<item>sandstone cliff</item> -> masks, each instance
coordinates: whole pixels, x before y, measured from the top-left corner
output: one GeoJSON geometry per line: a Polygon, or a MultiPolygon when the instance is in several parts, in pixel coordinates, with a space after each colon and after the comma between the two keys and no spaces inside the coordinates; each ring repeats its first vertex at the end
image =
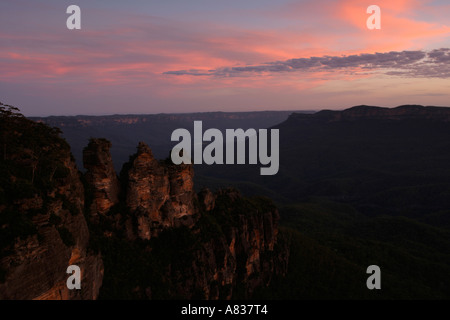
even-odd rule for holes
{"type": "Polygon", "coordinates": [[[128,165],[129,170],[124,170],[123,175],[127,186],[126,195],[126,204],[132,214],[137,220],[137,230],[132,230],[141,239],[148,240],[153,236],[157,236],[164,228],[176,227],[181,225],[192,226],[195,212],[193,202],[195,195],[193,189],[193,169],[191,165],[182,165],[178,166],[165,162],[159,162],[154,158],[150,148],[142,141],[139,145],[137,154],[133,157],[128,165]]]}
{"type": "Polygon", "coordinates": [[[269,285],[273,275],[286,273],[289,254],[287,247],[277,241],[279,213],[268,199],[246,199],[235,190],[223,190],[215,193],[205,190],[196,195],[193,185],[193,167],[189,165],[175,165],[169,160],[157,161],[146,143],[140,143],[136,153],[124,167],[119,178],[115,172],[110,153],[111,144],[105,139],[91,139],[84,151],[85,175],[79,172],[66,142],[60,138],[58,130],[26,119],[18,115],[13,117],[9,115],[1,118],[0,134],[4,138],[0,164],[0,299],[25,299],[170,298],[194,298],[211,299],[250,298],[256,288],[269,285]],[[81,290],[69,290],[65,284],[69,276],[66,272],[68,265],[78,265],[81,270],[81,290]]]}
{"type": "Polygon", "coordinates": [[[85,177],[89,185],[92,185],[92,190],[93,201],[90,210],[93,215],[104,214],[109,211],[110,208],[119,202],[119,181],[112,164],[112,159],[110,153],[111,143],[104,139],[91,139],[88,145],[83,152],[83,160],[84,166],[87,170],[85,177]]]}
{"type": "MultiPolygon", "coordinates": [[[[214,194],[207,189],[196,195],[193,186],[193,169],[191,165],[173,165],[170,160],[159,161],[154,158],[149,147],[143,142],[138,144],[137,152],[124,167],[120,175],[122,190],[119,203],[108,212],[104,212],[98,240],[101,252],[112,262],[106,265],[106,272],[111,281],[119,281],[124,289],[121,293],[107,285],[101,290],[105,298],[133,297],[138,298],[179,298],[228,299],[236,296],[249,298],[254,289],[269,284],[274,273],[283,274],[287,271],[288,251],[284,246],[277,248],[278,212],[274,205],[266,199],[245,199],[235,190],[223,190],[214,194]],[[130,278],[119,278],[117,265],[129,270],[130,278]],[[137,254],[141,259],[131,264],[129,259],[134,259],[137,254]],[[118,248],[114,253],[107,250],[112,246],[118,248]],[[133,257],[129,256],[128,251],[134,251],[133,257]],[[123,246],[128,252],[120,251],[123,246]]],[[[113,167],[107,144],[103,145],[107,148],[97,149],[104,155],[88,157],[84,159],[100,158],[109,160],[98,166],[85,163],[88,186],[94,193],[103,197],[104,181],[111,181],[117,175],[109,169],[113,167]],[[97,172],[91,172],[92,166],[97,172]]],[[[99,213],[94,211],[95,206],[91,206],[91,217],[99,213]]]]}
{"type": "Polygon", "coordinates": [[[213,194],[208,190],[203,190],[200,196],[203,206],[202,216],[198,226],[194,227],[194,233],[202,234],[202,246],[195,251],[190,265],[185,265],[183,274],[171,269],[171,280],[176,283],[176,290],[182,297],[193,298],[196,291],[200,298],[213,299],[229,299],[233,297],[250,298],[256,288],[269,285],[272,278],[275,274],[286,274],[289,252],[286,247],[277,246],[278,225],[279,215],[277,210],[268,199],[247,199],[243,197],[234,189],[226,189],[213,194]]]}
{"type": "MultiPolygon", "coordinates": [[[[4,155],[0,168],[2,172],[2,186],[0,193],[4,197],[0,204],[0,268],[2,272],[0,279],[0,299],[97,299],[103,278],[103,264],[100,256],[92,253],[88,250],[89,236],[88,226],[83,214],[84,204],[84,193],[79,174],[69,148],[65,141],[59,138],[56,130],[34,123],[18,116],[13,122],[15,130],[10,139],[9,153],[4,155]],[[66,272],[68,265],[78,265],[81,270],[82,290],[69,290],[65,284],[69,276],[66,272]]],[[[6,122],[11,119],[1,119],[6,122]]]]}

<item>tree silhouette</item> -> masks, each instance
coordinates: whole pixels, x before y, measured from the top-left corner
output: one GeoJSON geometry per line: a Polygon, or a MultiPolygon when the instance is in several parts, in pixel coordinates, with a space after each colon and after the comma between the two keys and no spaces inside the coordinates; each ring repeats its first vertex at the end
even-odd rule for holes
{"type": "Polygon", "coordinates": [[[4,161],[7,160],[7,149],[8,143],[12,143],[15,139],[15,133],[14,129],[18,119],[25,118],[20,112],[20,110],[16,107],[9,105],[0,102],[0,131],[2,142],[2,158],[4,161]]]}

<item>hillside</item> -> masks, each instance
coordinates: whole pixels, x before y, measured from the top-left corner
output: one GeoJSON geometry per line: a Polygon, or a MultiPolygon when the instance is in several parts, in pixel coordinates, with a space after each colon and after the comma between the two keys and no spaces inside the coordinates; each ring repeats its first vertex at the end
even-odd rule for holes
{"type": "Polygon", "coordinates": [[[393,214],[401,212],[406,206],[417,214],[424,210],[449,207],[448,197],[446,197],[450,171],[448,164],[450,157],[450,129],[448,125],[450,109],[433,107],[405,106],[392,109],[362,106],[341,111],[323,111],[312,115],[294,114],[286,121],[276,126],[280,131],[280,173],[269,179],[259,176],[256,169],[234,167],[233,172],[227,172],[219,167],[209,171],[207,167],[201,168],[198,174],[217,172],[216,177],[227,176],[231,179],[248,180],[275,192],[292,202],[314,196],[323,196],[331,199],[355,203],[369,214],[373,205],[382,206],[383,210],[393,214]]]}
{"type": "MultiPolygon", "coordinates": [[[[223,184],[234,185],[249,194],[266,194],[277,200],[283,226],[290,228],[330,249],[336,256],[362,269],[371,264],[378,264],[386,274],[383,296],[410,298],[441,298],[450,296],[450,197],[450,108],[403,106],[394,109],[365,106],[359,106],[342,111],[323,111],[313,114],[293,114],[284,122],[276,126],[280,131],[280,172],[274,177],[261,177],[257,168],[249,166],[235,166],[228,168],[205,166],[197,169],[202,184],[219,187],[223,184]]],[[[302,284],[304,280],[299,276],[295,279],[288,278],[280,290],[281,295],[295,283],[302,284]]],[[[306,293],[302,290],[298,290],[294,293],[301,296],[306,293]]]]}

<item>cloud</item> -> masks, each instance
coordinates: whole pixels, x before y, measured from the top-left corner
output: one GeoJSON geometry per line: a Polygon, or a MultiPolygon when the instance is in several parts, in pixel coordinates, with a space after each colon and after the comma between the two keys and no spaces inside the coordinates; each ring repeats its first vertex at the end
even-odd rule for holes
{"type": "Polygon", "coordinates": [[[393,51],[384,53],[365,53],[356,55],[338,56],[329,56],[302,58],[271,62],[257,65],[218,68],[213,70],[188,70],[170,71],[164,72],[164,74],[171,75],[234,77],[242,76],[272,74],[290,72],[327,72],[340,71],[356,73],[361,73],[370,71],[377,72],[387,75],[414,77],[427,77],[450,78],[450,48],[442,48],[429,51],[403,51],[397,52],[393,51]]]}
{"type": "Polygon", "coordinates": [[[171,71],[165,72],[162,74],[175,75],[184,75],[201,76],[207,76],[212,74],[210,73],[216,71],[214,70],[210,70],[205,72],[201,70],[193,69],[189,70],[171,71]]]}

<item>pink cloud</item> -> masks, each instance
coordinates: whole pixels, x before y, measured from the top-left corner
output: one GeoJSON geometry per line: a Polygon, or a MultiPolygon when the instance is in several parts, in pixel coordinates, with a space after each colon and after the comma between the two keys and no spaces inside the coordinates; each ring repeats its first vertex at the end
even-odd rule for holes
{"type": "Polygon", "coordinates": [[[393,50],[418,49],[422,49],[431,43],[437,41],[441,41],[450,35],[450,27],[445,24],[446,20],[437,20],[433,23],[421,20],[419,13],[427,8],[427,1],[407,0],[392,1],[384,0],[380,0],[375,3],[381,8],[381,30],[377,30],[369,31],[366,27],[366,20],[370,15],[365,13],[366,6],[361,1],[353,0],[345,0],[340,2],[336,7],[337,15],[338,19],[351,25],[356,29],[351,33],[351,37],[359,40],[361,44],[361,49],[354,52],[371,51],[376,51],[380,52],[393,50]]]}
{"type": "Polygon", "coordinates": [[[140,15],[126,16],[119,24],[86,29],[79,33],[69,33],[65,31],[45,32],[30,29],[28,33],[0,30],[0,39],[2,46],[0,53],[0,81],[17,84],[64,85],[80,92],[90,91],[94,94],[106,88],[114,92],[137,92],[141,95],[169,99],[175,96],[192,98],[192,92],[213,99],[212,95],[234,97],[234,93],[247,90],[264,94],[285,95],[288,90],[295,93],[306,93],[333,81],[354,81],[379,76],[358,65],[337,70],[313,69],[300,73],[262,71],[225,77],[192,76],[188,72],[208,74],[215,70],[264,66],[268,63],[285,62],[291,59],[331,56],[336,57],[397,51],[427,49],[435,43],[442,43],[450,34],[447,15],[421,1],[411,0],[390,1],[384,0],[376,1],[382,10],[382,30],[372,31],[366,29],[367,4],[356,0],[332,1],[328,0],[309,1],[282,6],[269,12],[257,9],[249,13],[267,19],[269,25],[257,27],[228,24],[223,22],[188,22],[140,15]],[[163,74],[170,70],[188,71],[177,76],[163,74]],[[435,19],[422,20],[419,13],[423,11],[435,19]]]}

